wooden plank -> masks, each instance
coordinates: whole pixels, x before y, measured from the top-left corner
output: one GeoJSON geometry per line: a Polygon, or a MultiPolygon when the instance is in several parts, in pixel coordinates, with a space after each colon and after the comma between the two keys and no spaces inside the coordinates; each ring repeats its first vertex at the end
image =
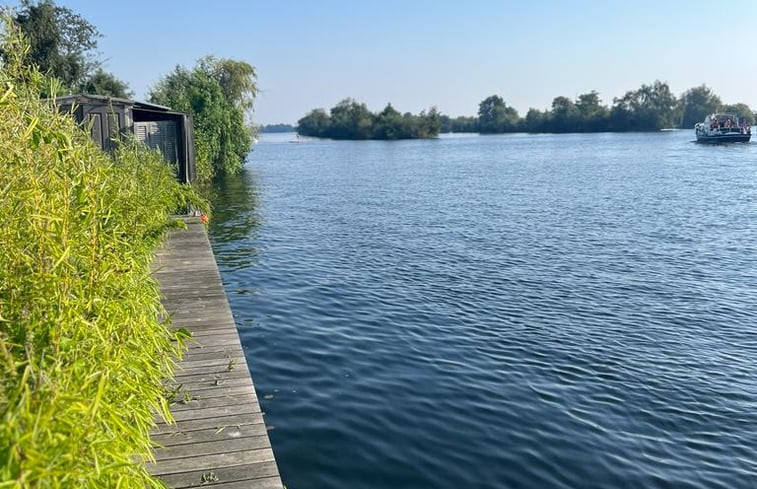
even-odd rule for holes
{"type": "Polygon", "coordinates": [[[255,392],[249,385],[223,385],[219,386],[197,387],[190,391],[186,390],[182,387],[179,392],[179,394],[183,394],[184,392],[188,392],[192,398],[197,397],[204,399],[223,397],[230,395],[250,394],[255,392]]]}
{"type": "Polygon", "coordinates": [[[202,382],[211,382],[217,380],[224,380],[242,378],[249,378],[249,371],[234,367],[231,371],[224,366],[211,365],[204,369],[177,370],[175,374],[176,381],[185,383],[202,382]]]}
{"type": "Polygon", "coordinates": [[[240,488],[249,489],[276,489],[282,486],[278,485],[270,486],[268,479],[278,479],[278,474],[275,463],[269,461],[214,469],[210,471],[202,470],[182,472],[175,474],[167,474],[160,478],[170,487],[180,489],[194,487],[206,487],[232,489],[240,488]],[[210,484],[204,481],[203,477],[210,480],[217,480],[210,484]],[[235,486],[230,484],[241,484],[235,486]]]}
{"type": "Polygon", "coordinates": [[[183,354],[183,360],[189,363],[210,360],[217,358],[230,358],[244,356],[241,346],[233,347],[226,347],[222,346],[217,348],[205,347],[196,348],[183,354]]]}
{"type": "Polygon", "coordinates": [[[147,464],[148,470],[172,488],[209,486],[228,489],[246,488],[283,489],[266,428],[241,344],[204,226],[196,219],[187,219],[187,229],[172,232],[156,256],[153,276],[159,283],[164,305],[174,328],[184,328],[193,333],[172,380],[167,383],[167,389],[175,389],[175,402],[170,406],[175,423],[167,424],[158,416],[151,436],[155,446],[155,461],[147,464]]]}
{"type": "Polygon", "coordinates": [[[250,402],[250,403],[228,406],[221,406],[209,407],[177,411],[172,413],[177,424],[183,421],[202,419],[217,419],[223,417],[232,417],[245,414],[252,414],[260,412],[260,408],[258,402],[250,402]]]}
{"type": "Polygon", "coordinates": [[[266,448],[268,447],[268,440],[267,433],[263,431],[262,435],[236,438],[228,438],[218,441],[201,442],[197,441],[191,444],[186,444],[166,446],[162,449],[156,452],[155,456],[158,461],[171,459],[186,458],[201,455],[212,455],[220,453],[227,453],[244,450],[266,448]]]}
{"type": "MultiPolygon", "coordinates": [[[[228,345],[232,346],[241,344],[237,332],[228,331],[230,332],[221,333],[209,338],[204,337],[196,338],[192,338],[187,345],[190,349],[201,348],[211,346],[224,346],[228,345]]],[[[192,332],[191,321],[184,321],[180,323],[175,322],[174,320],[173,325],[183,327],[192,332]]]]}
{"type": "Polygon", "coordinates": [[[199,364],[199,362],[193,362],[189,365],[178,368],[175,373],[176,379],[182,381],[190,379],[178,379],[181,377],[187,377],[200,375],[210,373],[216,373],[223,374],[226,379],[226,374],[241,373],[242,375],[246,374],[247,367],[244,358],[231,358],[224,356],[220,356],[213,360],[207,360],[213,364],[205,366],[199,364]]]}
{"type": "Polygon", "coordinates": [[[217,484],[211,486],[217,489],[275,489],[279,487],[278,477],[270,477],[268,478],[259,478],[252,481],[247,480],[245,481],[239,481],[217,484]]]}
{"type": "Polygon", "coordinates": [[[194,409],[202,409],[211,407],[232,406],[248,404],[254,404],[258,402],[257,398],[251,393],[246,392],[242,394],[232,395],[226,395],[218,397],[205,397],[195,396],[187,402],[177,402],[171,406],[171,412],[175,414],[181,411],[188,411],[194,409]]]}
{"type": "Polygon", "coordinates": [[[193,338],[200,338],[204,336],[213,336],[221,334],[226,334],[237,331],[233,324],[224,324],[220,322],[218,323],[198,324],[193,326],[193,338]]]}
{"type": "Polygon", "coordinates": [[[157,422],[152,432],[155,435],[177,433],[200,430],[214,429],[220,431],[229,427],[264,423],[263,414],[260,412],[254,412],[247,414],[240,414],[224,417],[207,418],[190,420],[185,420],[179,423],[169,425],[162,422],[157,422]]]}
{"type": "Polygon", "coordinates": [[[253,436],[261,436],[269,431],[263,422],[254,424],[245,424],[232,426],[228,426],[219,431],[219,428],[206,429],[162,434],[153,436],[154,442],[164,447],[170,447],[182,445],[218,441],[219,439],[223,440],[241,438],[253,436]]]}
{"type": "Polygon", "coordinates": [[[204,390],[217,389],[223,390],[228,387],[243,387],[252,392],[253,388],[249,377],[243,377],[241,378],[215,379],[186,381],[181,382],[182,379],[178,379],[182,386],[183,390],[192,392],[204,390]]]}
{"type": "Polygon", "coordinates": [[[152,467],[150,471],[153,475],[169,474],[197,470],[212,470],[224,467],[229,467],[242,464],[269,461],[274,461],[273,451],[269,448],[254,448],[245,450],[230,452],[222,451],[212,454],[204,454],[175,459],[169,459],[157,461],[152,467]]]}
{"type": "Polygon", "coordinates": [[[218,354],[208,355],[202,359],[198,359],[186,357],[181,361],[180,370],[184,372],[190,371],[191,369],[215,366],[219,366],[228,367],[230,362],[236,367],[233,368],[241,368],[246,367],[246,364],[244,355],[237,353],[233,355],[222,352],[216,353],[218,354]]]}

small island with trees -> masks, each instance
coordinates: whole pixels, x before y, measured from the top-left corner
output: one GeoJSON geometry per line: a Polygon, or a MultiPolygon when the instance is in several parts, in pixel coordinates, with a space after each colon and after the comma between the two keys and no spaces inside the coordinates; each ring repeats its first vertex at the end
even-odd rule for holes
{"type": "Polygon", "coordinates": [[[756,113],[745,103],[726,104],[706,86],[702,85],[689,89],[679,97],[675,96],[666,82],[656,81],[649,85],[643,84],[639,89],[626,92],[623,96],[614,98],[611,106],[603,105],[597,91],[592,90],[573,99],[563,96],[554,97],[550,109],[542,111],[531,108],[524,118],[499,95],[491,95],[480,102],[477,116],[462,116],[453,118],[439,113],[435,106],[417,116],[409,113],[400,114],[390,103],[379,113],[371,113],[365,105],[350,98],[344,99],[327,112],[323,109],[314,109],[298,121],[297,131],[300,135],[324,138],[357,140],[374,139],[381,140],[435,138],[439,133],[462,132],[497,134],[521,132],[530,133],[649,132],[672,128],[693,128],[694,124],[703,120],[706,115],[716,112],[733,113],[750,125],[754,123],[756,113]]]}
{"type": "Polygon", "coordinates": [[[441,127],[441,115],[435,107],[416,115],[409,113],[402,114],[389,104],[379,113],[370,112],[365,103],[360,103],[353,99],[348,98],[341,101],[327,113],[324,109],[315,109],[298,121],[297,131],[299,135],[333,139],[364,140],[372,139],[387,140],[433,138],[439,134],[441,127]]]}

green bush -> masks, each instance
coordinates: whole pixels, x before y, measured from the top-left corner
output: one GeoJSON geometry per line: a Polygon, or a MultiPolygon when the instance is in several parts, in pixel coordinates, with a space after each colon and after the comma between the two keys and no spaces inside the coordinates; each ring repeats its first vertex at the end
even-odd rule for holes
{"type": "Polygon", "coordinates": [[[150,457],[150,435],[154,412],[171,419],[161,382],[171,375],[180,345],[160,318],[163,312],[158,287],[150,275],[150,263],[163,231],[171,225],[170,213],[190,203],[199,204],[192,190],[179,184],[169,166],[157,154],[127,142],[113,157],[102,153],[70,117],[59,114],[53,105],[39,100],[41,74],[22,65],[21,47],[12,25],[6,23],[3,65],[0,69],[0,302],[0,488],[142,488],[162,486],[147,474],[143,461],[150,457]]]}

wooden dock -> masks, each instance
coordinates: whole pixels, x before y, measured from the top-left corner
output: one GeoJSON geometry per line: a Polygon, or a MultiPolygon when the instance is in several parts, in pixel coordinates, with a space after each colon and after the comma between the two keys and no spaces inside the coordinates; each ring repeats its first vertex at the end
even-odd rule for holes
{"type": "Polygon", "coordinates": [[[155,451],[156,463],[148,463],[148,470],[171,488],[208,487],[223,489],[283,489],[261,411],[236,328],[204,225],[197,218],[188,218],[186,230],[173,231],[157,255],[154,266],[154,276],[160,284],[165,307],[172,316],[172,328],[185,328],[191,332],[193,339],[176,372],[174,404],[170,407],[177,424],[169,425],[160,421],[152,433],[153,442],[162,446],[155,451]]]}

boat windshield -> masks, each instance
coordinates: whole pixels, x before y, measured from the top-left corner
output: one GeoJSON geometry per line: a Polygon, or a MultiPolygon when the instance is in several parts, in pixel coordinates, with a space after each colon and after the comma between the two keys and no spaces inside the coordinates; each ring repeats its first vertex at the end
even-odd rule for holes
{"type": "Polygon", "coordinates": [[[716,119],[719,123],[724,123],[727,121],[736,122],[740,121],[739,120],[738,116],[731,114],[715,114],[712,118],[712,119],[716,119]]]}

